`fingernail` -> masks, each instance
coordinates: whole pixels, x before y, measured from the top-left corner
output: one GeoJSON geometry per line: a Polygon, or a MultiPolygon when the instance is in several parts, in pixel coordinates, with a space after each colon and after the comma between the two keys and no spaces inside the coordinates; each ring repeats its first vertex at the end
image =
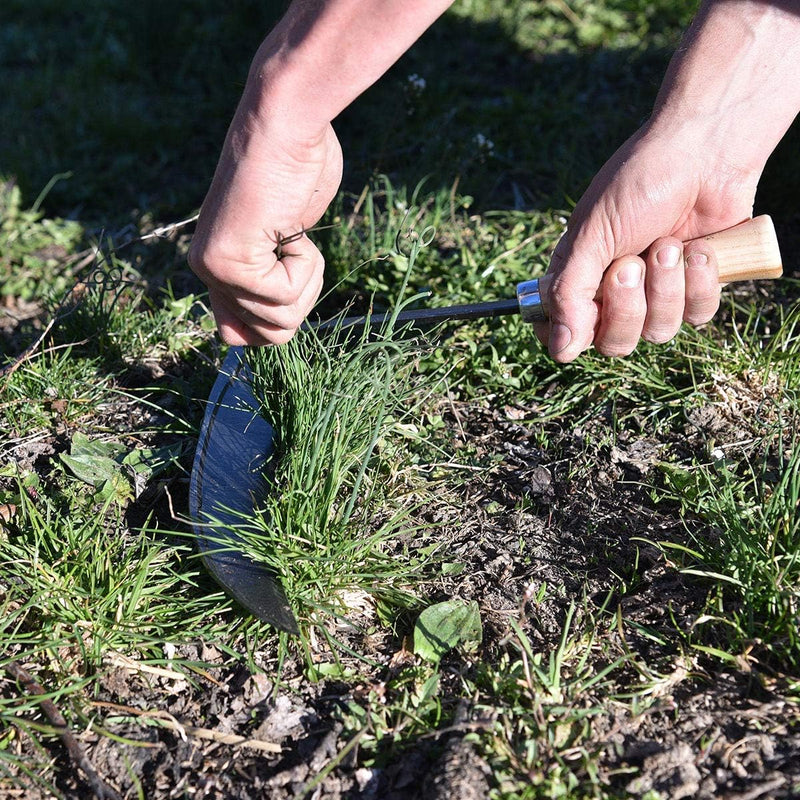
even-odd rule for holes
{"type": "Polygon", "coordinates": [[[566,325],[559,323],[554,323],[551,327],[548,343],[548,349],[552,355],[556,355],[566,349],[572,341],[572,336],[571,331],[566,325]]]}
{"type": "Polygon", "coordinates": [[[687,267],[694,268],[702,268],[706,266],[708,262],[708,256],[703,253],[693,253],[687,257],[686,262],[687,267]]]}
{"type": "Polygon", "coordinates": [[[680,249],[674,245],[667,245],[658,250],[656,257],[657,263],[661,266],[671,268],[677,266],[680,256],[680,249]]]}
{"type": "Polygon", "coordinates": [[[642,269],[640,264],[635,262],[628,262],[620,267],[616,275],[618,283],[622,286],[628,288],[633,288],[639,285],[642,278],[642,269]]]}

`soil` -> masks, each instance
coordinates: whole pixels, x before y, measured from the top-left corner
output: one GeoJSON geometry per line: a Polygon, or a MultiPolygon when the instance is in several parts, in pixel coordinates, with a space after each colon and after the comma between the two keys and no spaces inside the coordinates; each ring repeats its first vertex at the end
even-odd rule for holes
{"type": "MultiPolygon", "coordinates": [[[[590,747],[605,790],[625,798],[791,798],[800,792],[800,710],[783,694],[782,679],[751,658],[728,670],[693,654],[680,643],[704,608],[706,587],[677,570],[649,540],[683,540],[691,520],[652,502],[647,487],[665,450],[747,441],[747,415],[740,413],[763,387],[727,385],[724,401],[696,409],[671,441],[642,432],[609,435],[608,420],[598,418],[568,429],[555,422],[536,424],[537,408],[448,403],[443,412],[460,445],[485,458],[487,468],[470,476],[423,514],[447,545],[448,559],[466,566],[426,587],[431,597],[458,597],[479,602],[484,626],[484,653],[498,647],[514,618],[521,622],[535,651],[552,652],[561,637],[567,608],[573,600],[585,619],[618,607],[625,624],[625,643],[640,661],[658,670],[653,703],[634,716],[621,702],[592,720],[590,747]],[[542,587],[549,587],[542,600],[533,601],[542,587]]],[[[145,668],[121,658],[108,661],[90,709],[113,738],[88,730],[75,735],[96,776],[122,796],[150,798],[357,798],[361,800],[429,800],[487,798],[493,784],[492,768],[467,732],[487,727],[486,709],[457,699],[442,680],[443,722],[435,735],[386,752],[370,767],[359,760],[359,744],[343,728],[340,711],[346,702],[359,702],[364,688],[305,680],[299,663],[285,663],[280,684],[275,685],[275,641],[268,636],[253,656],[254,672],[209,645],[179,646],[173,655],[208,665],[190,684],[180,673],[145,668]]],[[[52,739],[49,756],[55,759],[58,789],[68,798],[92,797],[93,785],[63,742],[52,739]]],[[[369,640],[370,656],[383,664],[383,679],[407,656],[401,631],[369,640]]],[[[18,440],[14,457],[29,465],[64,448],[63,440],[18,440]]],[[[153,505],[153,496],[145,491],[127,515],[133,526],[153,505]]],[[[123,426],[142,410],[132,406],[108,411],[123,426]]],[[[620,692],[633,687],[642,677],[632,669],[621,678],[620,692]]],[[[171,495],[180,513],[186,486],[178,481],[171,495]]],[[[443,666],[443,675],[466,669],[463,662],[443,666]]],[[[50,793],[32,788],[24,795],[32,800],[50,793]]],[[[30,751],[32,761],[41,762],[43,753],[30,751]]]]}

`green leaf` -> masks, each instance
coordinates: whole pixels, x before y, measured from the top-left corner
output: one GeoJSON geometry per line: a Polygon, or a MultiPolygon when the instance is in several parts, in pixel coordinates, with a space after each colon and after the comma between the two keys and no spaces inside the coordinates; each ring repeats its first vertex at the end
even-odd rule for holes
{"type": "Polygon", "coordinates": [[[112,478],[118,467],[114,461],[106,457],[91,456],[84,454],[77,456],[61,454],[61,459],[75,476],[80,480],[95,487],[99,486],[112,478]]]}
{"type": "Polygon", "coordinates": [[[469,649],[476,649],[482,640],[482,628],[478,603],[474,601],[467,603],[455,599],[436,604],[426,609],[420,614],[414,629],[414,653],[429,661],[438,662],[448,651],[459,646],[469,649]]]}
{"type": "Polygon", "coordinates": [[[352,680],[356,674],[352,669],[345,667],[340,662],[324,662],[316,665],[310,665],[306,673],[309,680],[316,682],[326,680],[352,680]]]}
{"type": "Polygon", "coordinates": [[[440,676],[438,672],[435,672],[430,675],[416,693],[411,695],[410,699],[413,706],[418,709],[424,706],[437,695],[439,688],[440,676]]]}
{"type": "Polygon", "coordinates": [[[132,488],[130,484],[121,473],[117,472],[107,480],[103,482],[96,495],[97,499],[104,502],[112,499],[118,502],[122,503],[131,497],[133,493],[132,488]]]}
{"type": "Polygon", "coordinates": [[[163,472],[180,457],[183,446],[181,442],[157,448],[137,448],[131,451],[123,458],[121,463],[129,467],[134,472],[145,476],[149,479],[163,472]]]}
{"type": "Polygon", "coordinates": [[[77,432],[73,437],[69,455],[61,454],[61,459],[75,476],[80,480],[95,487],[99,486],[112,479],[120,468],[115,458],[125,451],[123,446],[115,442],[91,440],[83,434],[77,432]]]}

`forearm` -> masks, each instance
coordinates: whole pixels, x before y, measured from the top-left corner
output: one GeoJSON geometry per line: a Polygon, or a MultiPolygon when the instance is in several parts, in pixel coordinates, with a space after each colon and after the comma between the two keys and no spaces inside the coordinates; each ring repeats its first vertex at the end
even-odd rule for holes
{"type": "Polygon", "coordinates": [[[651,127],[668,135],[679,135],[691,128],[700,141],[713,141],[725,149],[725,158],[732,167],[743,172],[759,171],[800,110],[800,0],[769,2],[765,0],[705,0],[671,63],[656,102],[651,127]]]}
{"type": "Polygon", "coordinates": [[[285,16],[265,40],[254,58],[245,92],[245,103],[255,115],[267,112],[301,137],[319,131],[383,74],[451,4],[453,0],[295,0],[285,16]]]}

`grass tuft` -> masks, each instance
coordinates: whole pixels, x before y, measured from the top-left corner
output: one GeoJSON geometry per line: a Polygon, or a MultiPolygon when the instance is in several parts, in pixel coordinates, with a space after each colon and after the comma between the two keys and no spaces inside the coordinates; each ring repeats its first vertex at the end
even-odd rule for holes
{"type": "MultiPolygon", "coordinates": [[[[408,552],[407,541],[416,534],[416,524],[411,519],[414,503],[395,480],[384,450],[392,451],[388,441],[400,429],[409,436],[404,422],[415,417],[426,394],[420,393],[416,370],[422,346],[418,337],[405,337],[390,320],[378,331],[367,325],[343,329],[340,320],[324,331],[302,330],[287,346],[250,351],[248,359],[254,374],[254,390],[262,405],[262,413],[275,430],[275,448],[270,470],[273,489],[258,517],[258,533],[244,533],[254,556],[276,571],[302,625],[320,623],[324,616],[347,617],[349,605],[383,603],[406,605],[414,602],[410,588],[422,574],[424,561],[408,552]]],[[[410,273],[419,248],[415,246],[407,266],[410,273]]]]}
{"type": "Polygon", "coordinates": [[[752,656],[796,669],[800,663],[800,517],[800,443],[796,436],[787,451],[778,437],[776,455],[765,455],[760,469],[747,462],[729,463],[721,456],[715,463],[698,465],[693,469],[669,473],[668,481],[676,497],[712,526],[712,533],[691,534],[687,544],[671,545],[669,552],[678,555],[684,573],[701,577],[711,584],[707,613],[701,620],[702,641],[709,642],[718,656],[730,652],[740,655],[755,650],[752,656]]]}

